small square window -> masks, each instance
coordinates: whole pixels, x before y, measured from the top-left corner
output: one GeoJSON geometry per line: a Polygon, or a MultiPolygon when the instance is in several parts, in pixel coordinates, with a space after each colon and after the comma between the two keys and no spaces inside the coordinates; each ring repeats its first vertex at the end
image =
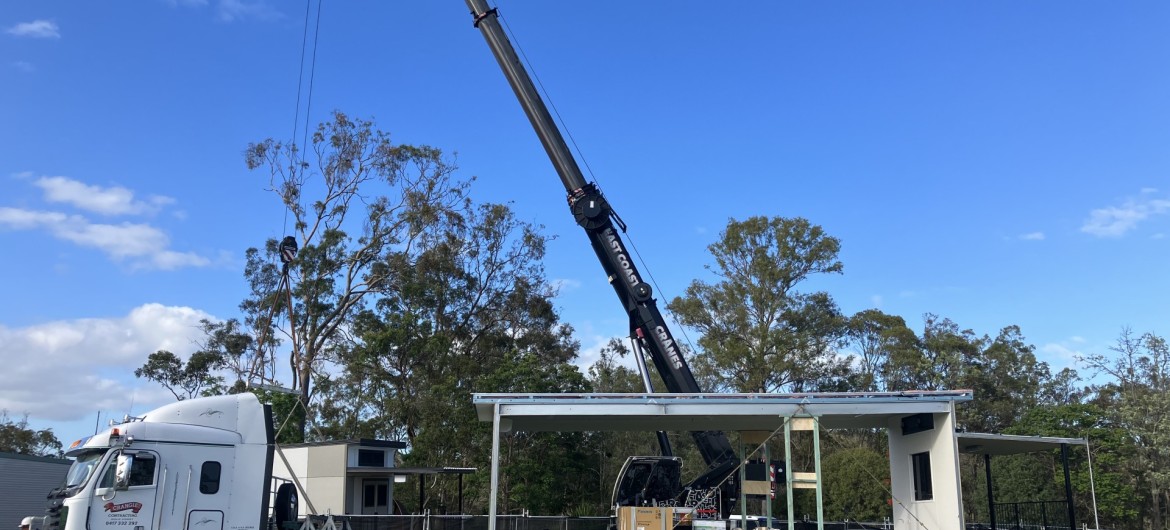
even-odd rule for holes
{"type": "Polygon", "coordinates": [[[933,494],[931,472],[929,452],[911,454],[914,492],[914,497],[916,501],[929,500],[933,499],[933,494]]]}
{"type": "Polygon", "coordinates": [[[131,467],[128,486],[136,486],[151,485],[154,483],[155,469],[155,459],[152,455],[143,453],[137,453],[131,467]]]}
{"type": "Polygon", "coordinates": [[[381,450],[359,449],[358,452],[358,467],[386,467],[385,458],[385,452],[381,450]]]}
{"type": "Polygon", "coordinates": [[[199,486],[200,493],[207,494],[216,494],[220,488],[221,463],[214,461],[208,461],[203,463],[201,470],[199,486]]]}

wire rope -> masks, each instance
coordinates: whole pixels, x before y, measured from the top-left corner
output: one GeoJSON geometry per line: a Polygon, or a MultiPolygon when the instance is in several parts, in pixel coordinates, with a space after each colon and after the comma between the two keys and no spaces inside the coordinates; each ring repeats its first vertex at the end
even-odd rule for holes
{"type": "MultiPolygon", "coordinates": [[[[874,475],[871,470],[864,466],[859,466],[865,473],[889,495],[891,500],[901,506],[905,512],[910,515],[921,528],[929,530],[929,527],[899,498],[893,493],[891,487],[886,486],[885,482],[874,475]]],[[[826,438],[834,442],[842,449],[850,449],[843,441],[836,439],[835,436],[831,435],[829,429],[822,429],[818,417],[813,416],[814,421],[817,425],[817,428],[822,430],[826,438]]]]}
{"type": "MultiPolygon", "coordinates": [[[[598,180],[582,151],[539,76],[532,62],[530,61],[511,28],[506,19],[497,11],[497,16],[519,54],[536,83],[560,125],[589,176],[594,182],[598,180]]],[[[627,242],[641,264],[651,284],[656,292],[663,293],[656,279],[641,254],[628,231],[623,229],[627,236],[627,242]]],[[[692,352],[697,351],[687,332],[685,328],[679,326],[684,342],[692,352]]],[[[663,306],[662,310],[670,315],[677,325],[677,319],[663,306]]]]}
{"type": "Polygon", "coordinates": [[[532,63],[528,58],[522,46],[520,46],[506,19],[497,11],[497,19],[501,21],[504,28],[524,62],[548,104],[565,134],[569,140],[586,170],[590,178],[596,182],[597,180],[588,162],[552,99],[548,91],[543,84],[532,63]]]}
{"type": "Polygon", "coordinates": [[[294,111],[294,121],[291,134],[289,139],[295,142],[295,136],[299,129],[299,113],[301,105],[301,99],[304,80],[304,73],[305,51],[307,44],[307,39],[311,0],[306,0],[306,6],[302,39],[301,55],[299,65],[297,89],[296,104],[294,111]]]}
{"type": "MultiPolygon", "coordinates": [[[[319,39],[319,34],[320,20],[323,0],[318,0],[318,7],[314,31],[313,51],[310,64],[310,72],[308,90],[306,101],[306,117],[304,127],[303,143],[306,147],[307,151],[308,134],[311,112],[311,103],[315,77],[315,68],[319,39]]],[[[302,163],[304,159],[304,151],[302,151],[302,163]]]]}

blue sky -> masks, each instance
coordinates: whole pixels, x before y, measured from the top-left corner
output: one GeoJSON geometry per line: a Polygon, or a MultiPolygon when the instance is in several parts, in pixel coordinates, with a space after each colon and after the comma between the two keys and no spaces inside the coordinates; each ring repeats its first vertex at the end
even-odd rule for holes
{"type": "MultiPolygon", "coordinates": [[[[986,335],[1017,323],[1043,360],[1062,368],[1080,353],[1104,353],[1123,327],[1170,334],[1166,266],[1170,251],[1170,69],[1170,5],[1163,2],[739,2],[730,4],[597,1],[586,4],[511,0],[498,6],[601,186],[624,220],[662,299],[677,296],[710,263],[706,250],[729,218],[804,215],[842,240],[845,275],[815,279],[805,288],[828,290],[848,314],[872,307],[903,316],[917,330],[929,311],[986,335]]],[[[246,171],[241,153],[249,141],[293,136],[306,3],[269,0],[160,0],[96,2],[46,0],[7,3],[0,17],[0,293],[0,359],[8,367],[0,407],[68,440],[91,432],[95,416],[142,412],[170,396],[129,374],[155,349],[191,352],[198,318],[230,318],[247,290],[242,275],[243,250],[283,233],[284,215],[263,174],[246,171]]],[[[334,109],[374,120],[401,142],[430,144],[457,153],[462,176],[478,176],[473,192],[479,200],[510,201],[520,216],[559,238],[551,245],[546,268],[564,286],[558,304],[576,329],[588,359],[608,337],[624,334],[625,318],[566,208],[560,183],[461,0],[324,3],[309,117],[316,124],[334,109]]]]}

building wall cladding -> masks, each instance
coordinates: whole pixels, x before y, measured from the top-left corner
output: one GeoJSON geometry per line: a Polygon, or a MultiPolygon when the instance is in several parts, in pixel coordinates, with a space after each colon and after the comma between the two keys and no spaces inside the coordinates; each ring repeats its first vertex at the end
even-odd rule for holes
{"type": "Polygon", "coordinates": [[[0,453],[0,519],[0,528],[15,528],[24,517],[44,515],[47,504],[46,497],[50,490],[63,485],[71,461],[66,459],[50,458],[8,453],[0,453]]]}

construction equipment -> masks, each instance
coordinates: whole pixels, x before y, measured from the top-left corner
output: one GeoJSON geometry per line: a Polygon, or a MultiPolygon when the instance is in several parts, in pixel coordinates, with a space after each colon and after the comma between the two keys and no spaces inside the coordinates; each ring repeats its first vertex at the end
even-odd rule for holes
{"type": "MultiPolygon", "coordinates": [[[[702,393],[666,321],[658,310],[651,286],[643,280],[618,231],[626,228],[595,183],[587,182],[538,92],[499,23],[497,10],[488,6],[485,0],[466,0],[474,19],[474,26],[480,29],[544,147],[568,194],[569,208],[578,224],[583,228],[613,288],[629,317],[631,337],[637,349],[648,353],[668,392],[675,393],[702,393]]],[[[714,497],[720,513],[702,513],[714,518],[730,512],[729,507],[738,496],[738,483],[734,473],[740,461],[724,433],[717,431],[695,431],[692,435],[709,469],[684,486],[680,482],[681,460],[673,457],[663,432],[658,435],[663,455],[658,457],[631,457],[624,466],[615,486],[612,502],[613,506],[708,505],[714,497]]],[[[649,385],[649,379],[643,371],[644,381],[649,385]]],[[[640,359],[641,351],[634,351],[640,359]]]]}

